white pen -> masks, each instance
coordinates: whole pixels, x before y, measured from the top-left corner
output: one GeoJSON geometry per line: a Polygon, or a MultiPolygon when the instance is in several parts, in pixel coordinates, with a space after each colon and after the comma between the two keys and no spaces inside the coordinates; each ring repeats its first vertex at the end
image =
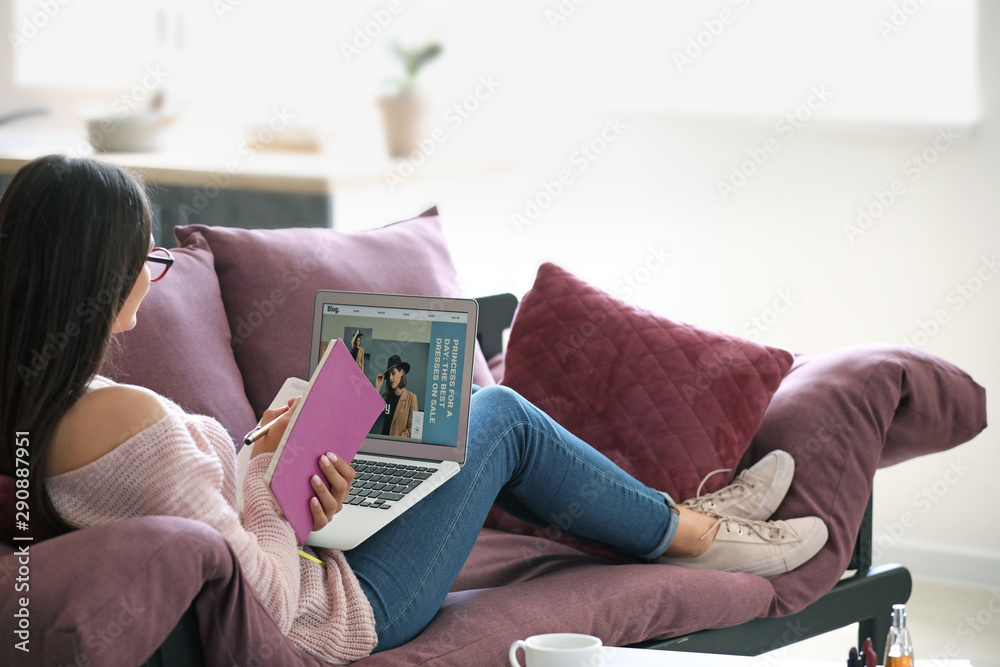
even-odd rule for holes
{"type": "Polygon", "coordinates": [[[268,423],[259,427],[249,432],[244,439],[245,445],[253,445],[259,438],[263,437],[278,420],[290,409],[286,406],[283,412],[277,417],[268,423]]]}

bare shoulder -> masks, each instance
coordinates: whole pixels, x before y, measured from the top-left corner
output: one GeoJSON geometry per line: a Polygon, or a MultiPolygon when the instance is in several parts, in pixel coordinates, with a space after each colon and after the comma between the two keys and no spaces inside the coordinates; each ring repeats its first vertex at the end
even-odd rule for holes
{"type": "Polygon", "coordinates": [[[53,437],[51,453],[47,468],[48,475],[53,475],[74,470],[95,461],[164,417],[167,413],[164,403],[156,393],[140,387],[128,385],[112,385],[93,389],[80,399],[66,414],[60,422],[53,437]]]}

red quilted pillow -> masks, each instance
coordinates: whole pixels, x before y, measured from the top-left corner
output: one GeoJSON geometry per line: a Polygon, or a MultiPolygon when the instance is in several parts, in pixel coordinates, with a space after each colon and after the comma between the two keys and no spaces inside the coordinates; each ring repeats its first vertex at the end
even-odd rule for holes
{"type": "MultiPolygon", "coordinates": [[[[703,330],[623,303],[552,264],[541,265],[533,287],[522,300],[511,329],[502,384],[511,387],[647,485],[667,492],[678,502],[694,495],[702,478],[716,469],[736,467],[759,425],[772,396],[794,360],[791,353],[723,333],[703,330]]],[[[493,512],[491,525],[520,530],[525,527],[510,517],[493,512]]],[[[736,471],[712,476],[704,491],[716,490],[731,480],[736,471]]]]}

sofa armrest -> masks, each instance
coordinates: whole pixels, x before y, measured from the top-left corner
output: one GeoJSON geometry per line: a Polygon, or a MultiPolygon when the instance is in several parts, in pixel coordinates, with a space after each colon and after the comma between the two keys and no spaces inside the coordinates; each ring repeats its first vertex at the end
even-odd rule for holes
{"type": "Polygon", "coordinates": [[[230,557],[225,541],[207,526],[191,520],[163,517],[150,517],[119,522],[66,534],[53,539],[29,544],[27,559],[14,553],[0,560],[0,575],[4,580],[0,611],[4,619],[12,619],[27,600],[28,625],[27,646],[31,653],[23,653],[7,642],[3,644],[4,664],[140,664],[159,646],[210,576],[224,568],[230,557]],[[14,580],[26,564],[27,572],[21,571],[29,590],[15,593],[14,580]]]}
{"type": "MultiPolygon", "coordinates": [[[[2,643],[0,663],[11,665],[98,665],[141,664],[156,651],[188,608],[195,607],[206,663],[214,665],[245,664],[253,653],[287,657],[281,664],[321,665],[297,651],[280,632],[244,578],[227,541],[215,530],[202,522],[174,517],[141,517],[77,531],[46,541],[29,544],[25,575],[17,551],[0,559],[0,613],[9,627],[27,599],[29,653],[16,649],[15,640],[2,643]],[[30,589],[16,593],[17,577],[25,577],[30,589]]],[[[13,638],[15,627],[6,628],[5,635],[13,638]]]]}

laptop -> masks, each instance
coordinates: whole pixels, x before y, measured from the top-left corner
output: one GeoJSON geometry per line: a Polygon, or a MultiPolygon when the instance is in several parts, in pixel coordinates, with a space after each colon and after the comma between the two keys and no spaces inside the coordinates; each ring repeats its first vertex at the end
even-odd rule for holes
{"type": "MultiPolygon", "coordinates": [[[[315,297],[310,354],[309,377],[313,374],[330,340],[342,338],[366,377],[390,403],[376,421],[352,463],[357,475],[342,509],[323,530],[311,532],[305,544],[350,551],[456,475],[465,464],[478,310],[475,300],[319,290],[315,297]],[[401,390],[394,402],[388,397],[397,387],[401,390]]],[[[288,400],[280,395],[274,401],[283,405],[288,400]]]]}

